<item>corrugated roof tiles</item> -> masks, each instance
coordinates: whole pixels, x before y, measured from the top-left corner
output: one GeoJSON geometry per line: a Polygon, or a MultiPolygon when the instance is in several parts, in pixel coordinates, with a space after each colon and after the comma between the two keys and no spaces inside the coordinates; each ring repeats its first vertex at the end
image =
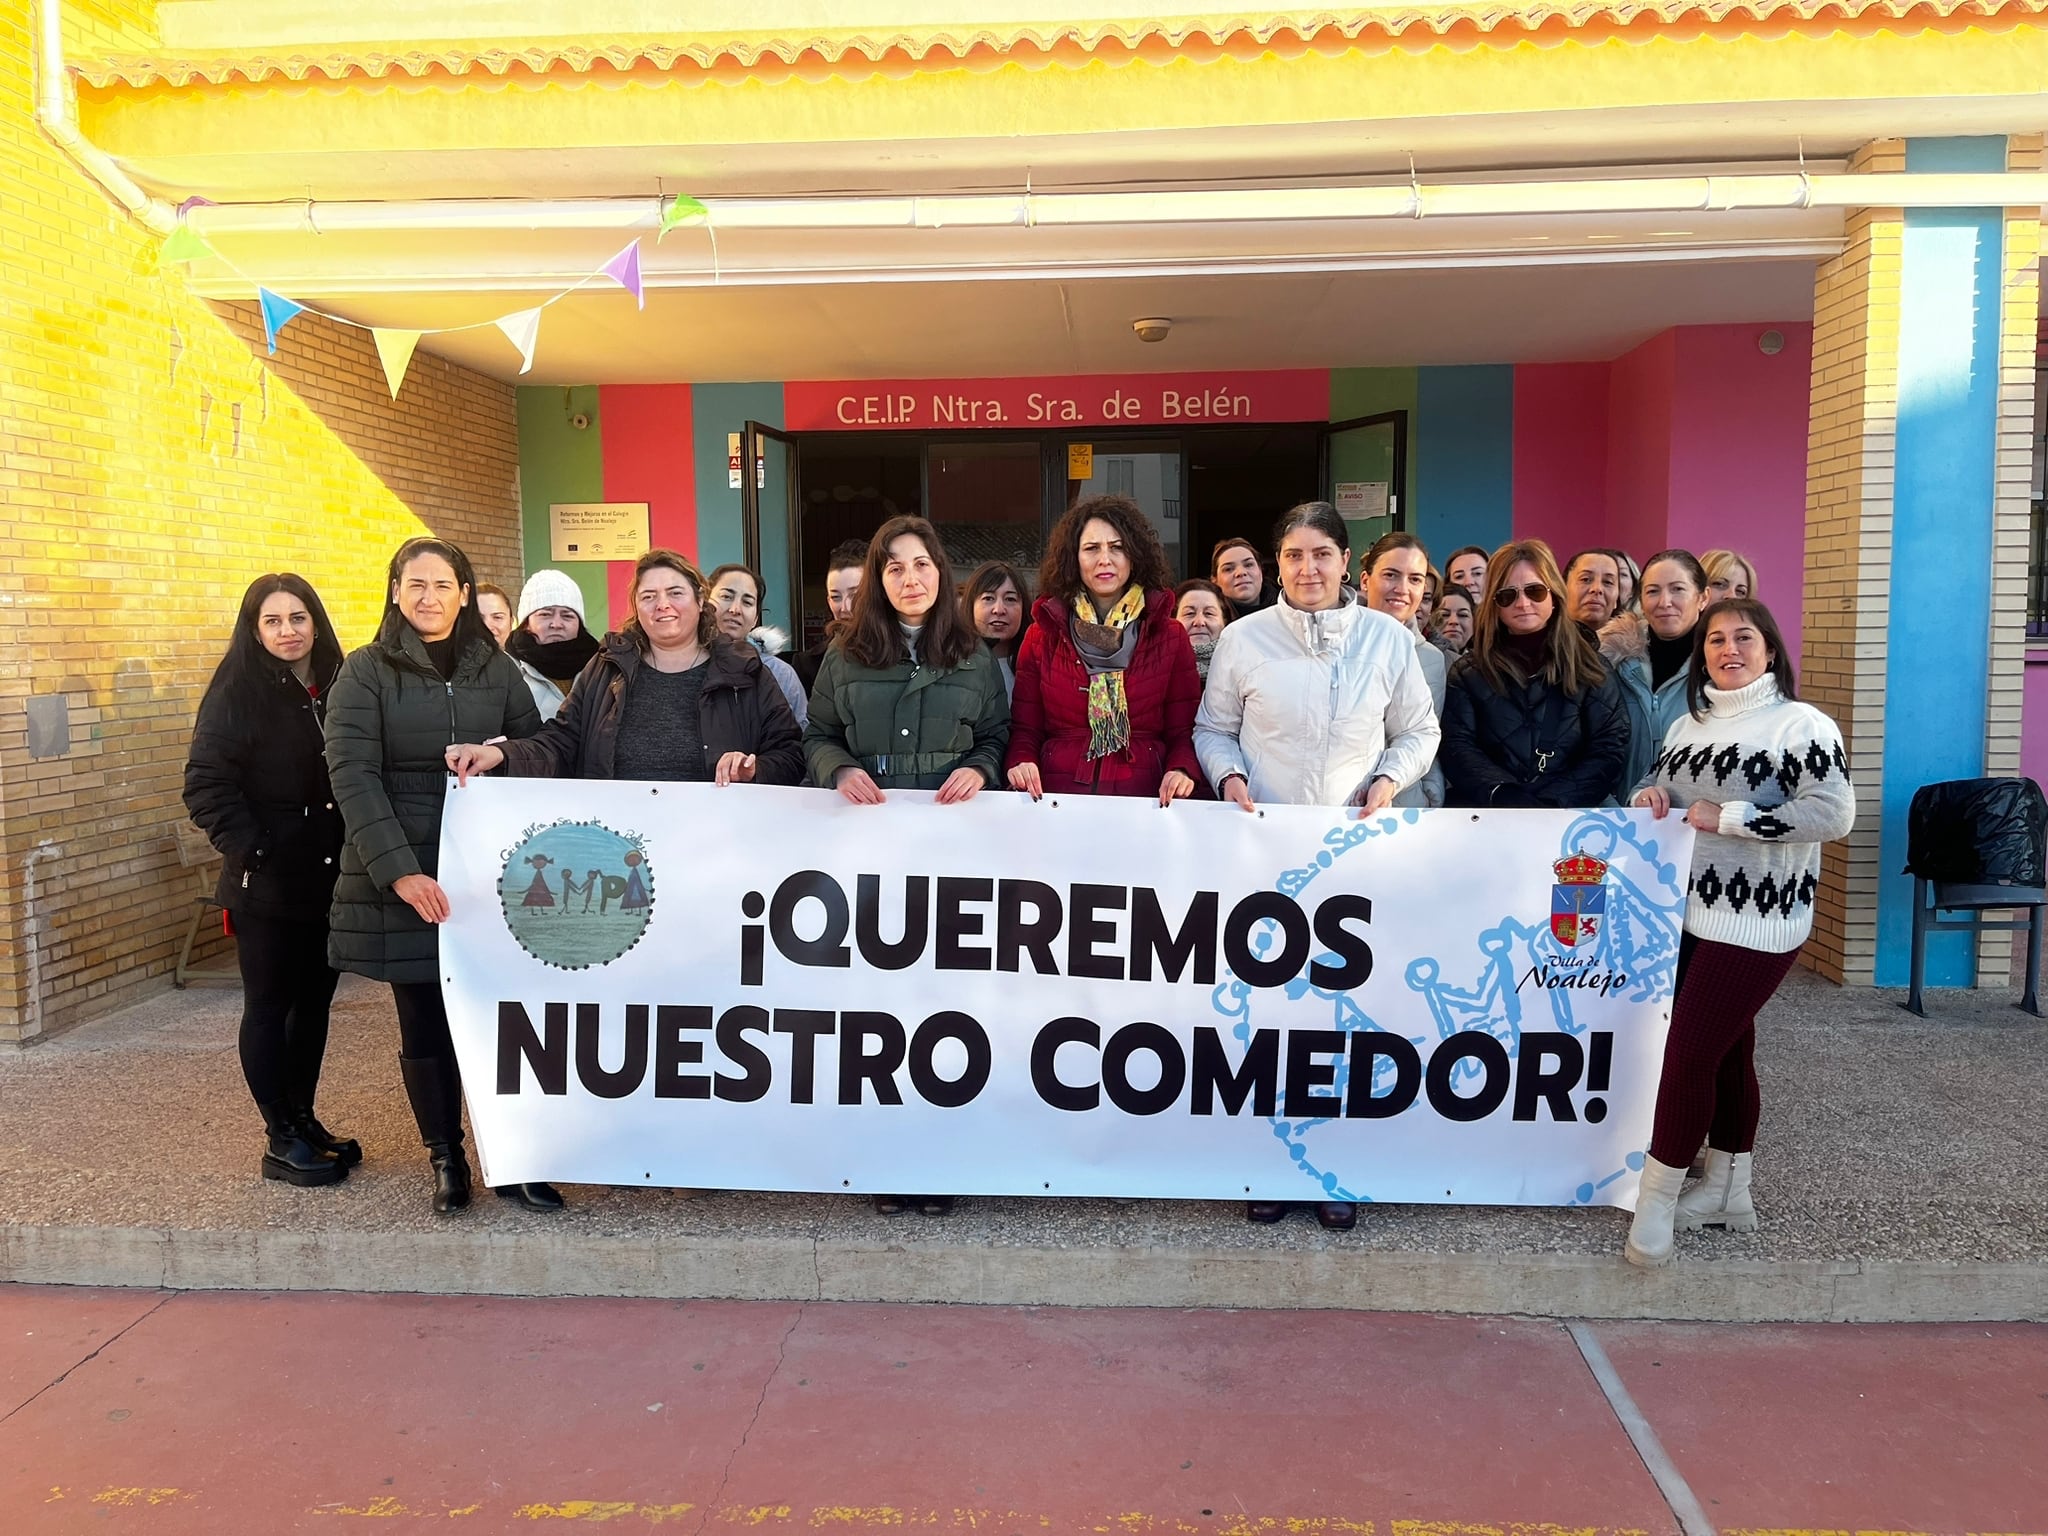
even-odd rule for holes
{"type": "Polygon", "coordinates": [[[715,78],[904,75],[935,69],[1080,66],[1096,61],[1125,62],[1404,49],[1499,47],[1624,37],[1897,31],[2012,26],[2048,13],[2048,0],[1603,0],[1573,5],[1542,2],[1521,5],[1480,3],[1187,18],[1085,25],[964,27],[780,37],[545,39],[521,47],[457,40],[402,50],[359,49],[186,57],[120,56],[77,62],[76,73],[93,86],[399,78],[426,81],[480,74],[695,73],[715,78]]]}

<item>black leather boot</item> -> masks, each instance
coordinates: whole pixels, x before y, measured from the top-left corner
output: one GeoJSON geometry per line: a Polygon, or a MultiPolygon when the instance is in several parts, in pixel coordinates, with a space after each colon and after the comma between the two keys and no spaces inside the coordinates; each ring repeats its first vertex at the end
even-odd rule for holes
{"type": "Polygon", "coordinates": [[[266,1148],[261,1161],[261,1170],[263,1178],[300,1186],[319,1186],[337,1183],[347,1175],[347,1165],[331,1152],[314,1144],[306,1134],[295,1109],[287,1103],[275,1103],[258,1106],[266,1127],[266,1148]]]}
{"type": "Polygon", "coordinates": [[[565,1205],[562,1196],[547,1182],[494,1186],[494,1192],[499,1198],[517,1202],[529,1209],[542,1210],[560,1210],[565,1205]]]}
{"type": "Polygon", "coordinates": [[[399,1058],[405,1086],[423,1142],[429,1152],[435,1183],[432,1205],[436,1214],[446,1214],[468,1206],[472,1194],[461,1119],[461,1092],[458,1067],[452,1058],[399,1058]]]}
{"type": "Polygon", "coordinates": [[[429,1143],[428,1147],[435,1184],[431,1206],[436,1214],[445,1215],[469,1206],[472,1195],[471,1176],[463,1144],[459,1136],[454,1143],[429,1143]]]}
{"type": "Polygon", "coordinates": [[[1343,1201],[1325,1201],[1317,1204],[1315,1209],[1318,1222],[1325,1230],[1348,1231],[1354,1227],[1356,1220],[1356,1203],[1343,1201]]]}
{"type": "Polygon", "coordinates": [[[320,1123],[309,1104],[298,1108],[299,1123],[307,1139],[313,1146],[332,1153],[347,1167],[357,1166],[362,1160],[362,1148],[355,1138],[336,1138],[320,1123]]]}

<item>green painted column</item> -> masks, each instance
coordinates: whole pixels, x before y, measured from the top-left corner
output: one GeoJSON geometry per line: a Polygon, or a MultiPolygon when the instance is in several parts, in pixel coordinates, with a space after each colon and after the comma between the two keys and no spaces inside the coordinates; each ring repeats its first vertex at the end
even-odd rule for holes
{"type": "MultiPolygon", "coordinates": [[[[1416,527],[1415,485],[1416,475],[1415,429],[1418,405],[1418,373],[1415,367],[1332,369],[1330,379],[1330,418],[1331,422],[1398,411],[1406,412],[1407,434],[1403,483],[1396,488],[1408,528],[1416,527]]],[[[1357,432],[1331,441],[1330,481],[1393,481],[1391,437],[1375,433],[1357,432]]],[[[1382,521],[1347,519],[1355,550],[1364,550],[1388,525],[1382,521]]]]}
{"type": "Polygon", "coordinates": [[[550,560],[550,506],[557,503],[591,503],[604,501],[602,434],[598,387],[530,386],[517,390],[520,466],[522,545],[526,575],[551,566],[573,577],[582,593],[590,631],[603,634],[608,614],[607,565],[600,561],[555,562],[550,560]],[[589,422],[579,430],[572,422],[580,414],[589,422]]]}

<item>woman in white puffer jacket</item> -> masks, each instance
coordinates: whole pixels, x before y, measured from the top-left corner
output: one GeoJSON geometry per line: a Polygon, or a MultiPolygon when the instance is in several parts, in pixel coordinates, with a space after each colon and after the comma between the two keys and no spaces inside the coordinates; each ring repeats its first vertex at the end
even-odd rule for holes
{"type": "MultiPolygon", "coordinates": [[[[1196,753],[1216,795],[1252,812],[1259,802],[1359,807],[1361,816],[1388,807],[1396,794],[1421,780],[1434,761],[1441,731],[1412,632],[1392,617],[1369,609],[1343,581],[1351,566],[1347,529],[1329,502],[1310,502],[1291,509],[1276,527],[1281,596],[1274,606],[1229,623],[1216,642],[1194,731],[1196,753]]],[[[1344,1231],[1356,1222],[1352,1202],[1320,1202],[1316,1216],[1325,1228],[1344,1231]]],[[[1253,1202],[1246,1213],[1253,1222],[1278,1221],[1287,1211],[1283,1202],[1253,1202]]]]}
{"type": "Polygon", "coordinates": [[[1343,581],[1350,564],[1347,530],[1330,503],[1311,501],[1288,512],[1276,530],[1282,594],[1276,605],[1228,624],[1216,644],[1195,731],[1196,752],[1217,795],[1251,809],[1261,802],[1381,808],[1424,776],[1434,760],[1440,732],[1412,633],[1396,620],[1370,610],[1343,581]]]}

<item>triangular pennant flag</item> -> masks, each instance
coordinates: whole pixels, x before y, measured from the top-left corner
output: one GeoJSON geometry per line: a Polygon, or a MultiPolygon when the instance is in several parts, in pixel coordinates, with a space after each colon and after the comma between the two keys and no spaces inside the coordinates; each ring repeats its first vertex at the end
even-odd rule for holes
{"type": "Polygon", "coordinates": [[[502,317],[494,323],[519,350],[522,358],[521,374],[529,372],[532,366],[542,308],[536,307],[502,317]]]}
{"type": "Polygon", "coordinates": [[[184,262],[211,257],[215,254],[207,242],[181,219],[159,250],[159,263],[184,262]]]}
{"type": "Polygon", "coordinates": [[[303,306],[259,285],[259,297],[268,349],[271,354],[275,355],[277,334],[302,311],[303,306]]]}
{"type": "Polygon", "coordinates": [[[411,330],[373,328],[373,338],[389,386],[391,397],[395,400],[398,396],[411,359],[422,332],[411,330]]]}
{"type": "Polygon", "coordinates": [[[668,205],[663,213],[657,236],[658,240],[678,224],[690,220],[708,217],[708,209],[699,199],[685,195],[678,195],[668,205]]]}
{"type": "Polygon", "coordinates": [[[638,238],[606,263],[602,269],[603,273],[612,278],[633,295],[639,308],[644,310],[644,294],[640,263],[638,238]]]}

